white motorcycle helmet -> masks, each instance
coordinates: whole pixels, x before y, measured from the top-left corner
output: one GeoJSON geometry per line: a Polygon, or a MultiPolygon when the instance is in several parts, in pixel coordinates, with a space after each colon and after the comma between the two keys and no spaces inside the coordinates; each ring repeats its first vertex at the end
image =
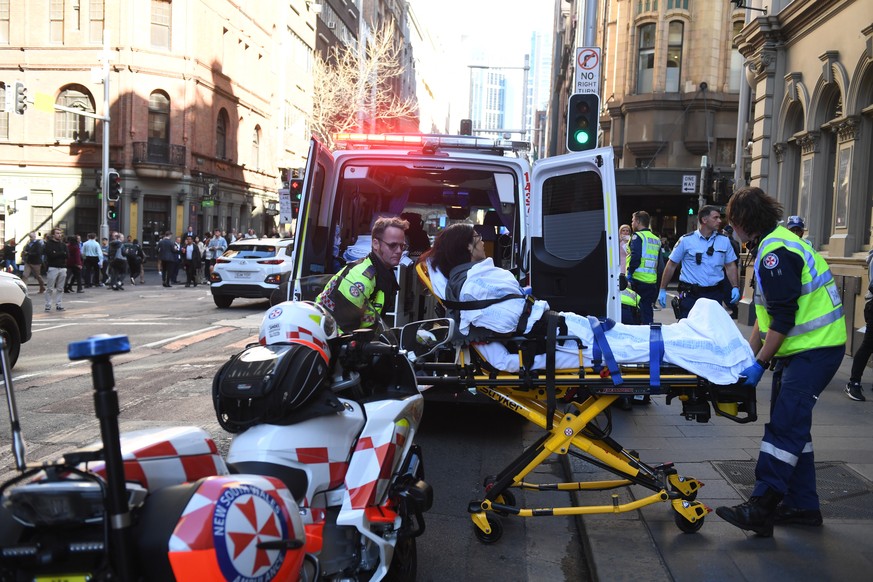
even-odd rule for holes
{"type": "Polygon", "coordinates": [[[259,332],[259,343],[263,345],[270,345],[288,343],[296,343],[308,346],[319,352],[328,365],[331,357],[328,340],[337,337],[337,326],[334,317],[322,306],[310,301],[286,301],[273,306],[266,312],[261,324],[259,332]]]}

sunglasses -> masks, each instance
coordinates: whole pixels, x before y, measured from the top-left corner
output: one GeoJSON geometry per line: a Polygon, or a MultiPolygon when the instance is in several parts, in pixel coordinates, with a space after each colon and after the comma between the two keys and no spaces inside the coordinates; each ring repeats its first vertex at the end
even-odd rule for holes
{"type": "Polygon", "coordinates": [[[398,250],[404,251],[408,249],[408,244],[395,242],[393,243],[387,243],[382,239],[376,238],[379,242],[387,246],[391,252],[395,252],[398,250]]]}
{"type": "Polygon", "coordinates": [[[474,232],[472,240],[472,242],[475,246],[479,241],[483,240],[483,236],[481,234],[477,233],[474,232]]]}
{"type": "MultiPolygon", "coordinates": [[[[695,261],[696,265],[701,265],[702,261],[702,257],[704,253],[700,252],[695,254],[695,261]]],[[[714,246],[710,246],[707,250],[705,254],[710,257],[713,256],[714,252],[714,246]]]]}

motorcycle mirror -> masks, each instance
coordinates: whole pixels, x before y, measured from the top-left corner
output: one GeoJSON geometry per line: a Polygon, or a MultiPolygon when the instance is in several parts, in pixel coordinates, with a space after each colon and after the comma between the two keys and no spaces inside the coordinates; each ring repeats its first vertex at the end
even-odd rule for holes
{"type": "Polygon", "coordinates": [[[448,343],[453,338],[455,321],[444,318],[409,323],[402,328],[400,334],[400,347],[408,353],[411,360],[419,360],[431,354],[440,347],[448,343]]]}

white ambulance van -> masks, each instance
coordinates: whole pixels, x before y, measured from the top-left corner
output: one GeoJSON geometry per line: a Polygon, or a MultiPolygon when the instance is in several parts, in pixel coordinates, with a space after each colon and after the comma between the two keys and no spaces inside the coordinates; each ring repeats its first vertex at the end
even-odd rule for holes
{"type": "Polygon", "coordinates": [[[410,221],[408,260],[395,271],[401,289],[387,323],[396,326],[434,316],[435,303],[414,275],[414,261],[431,243],[440,230],[455,222],[469,222],[480,233],[495,264],[512,271],[523,284],[531,284],[534,296],[548,301],[553,308],[620,320],[618,238],[612,149],[606,148],[537,160],[532,169],[520,144],[470,136],[345,134],[337,137],[338,149],[332,152],[313,139],[303,177],[303,191],[295,222],[293,268],[286,297],[299,300],[315,298],[331,275],[349,261],[369,253],[371,224],[378,216],[398,216],[410,221]]]}

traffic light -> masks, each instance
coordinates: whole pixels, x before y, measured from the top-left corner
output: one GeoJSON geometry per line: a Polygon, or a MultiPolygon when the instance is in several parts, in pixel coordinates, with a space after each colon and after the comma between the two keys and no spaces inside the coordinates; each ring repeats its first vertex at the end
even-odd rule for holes
{"type": "Polygon", "coordinates": [[[567,150],[576,152],[589,150],[597,148],[597,137],[599,122],[599,96],[595,94],[572,94],[569,99],[567,122],[567,150]]]}
{"type": "Polygon", "coordinates": [[[26,99],[27,95],[27,89],[22,81],[15,81],[13,86],[14,108],[15,113],[22,116],[27,107],[27,103],[26,99]]]}
{"type": "Polygon", "coordinates": [[[108,208],[107,215],[108,220],[116,220],[118,216],[117,210],[115,206],[111,204],[108,208]]]}
{"type": "Polygon", "coordinates": [[[303,182],[300,178],[295,178],[290,180],[289,185],[289,189],[292,202],[295,201],[300,201],[302,197],[303,187],[303,182]]]}
{"type": "Polygon", "coordinates": [[[472,124],[472,119],[460,119],[460,135],[472,136],[473,131],[472,124]]]}
{"type": "Polygon", "coordinates": [[[115,201],[119,200],[123,190],[119,173],[115,171],[110,171],[108,175],[108,185],[107,200],[111,201],[115,201]]]}
{"type": "Polygon", "coordinates": [[[707,165],[704,170],[703,185],[703,194],[706,196],[712,196],[714,192],[714,179],[713,172],[714,170],[712,165],[707,165]]]}

